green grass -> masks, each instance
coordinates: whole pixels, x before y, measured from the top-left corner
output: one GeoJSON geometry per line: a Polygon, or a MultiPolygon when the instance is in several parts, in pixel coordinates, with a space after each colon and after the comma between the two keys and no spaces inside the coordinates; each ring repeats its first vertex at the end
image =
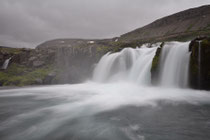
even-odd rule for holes
{"type": "Polygon", "coordinates": [[[36,84],[36,79],[42,79],[42,80],[52,71],[52,67],[51,66],[47,66],[42,68],[33,69],[25,67],[20,65],[14,64],[13,64],[9,66],[8,70],[4,71],[0,71],[0,81],[1,85],[6,86],[18,86],[31,85],[36,84]]]}
{"type": "Polygon", "coordinates": [[[2,47],[0,48],[0,52],[1,52],[9,54],[19,54],[24,50],[21,48],[13,48],[2,47]]]}
{"type": "Polygon", "coordinates": [[[102,46],[104,47],[97,47],[96,50],[97,53],[104,53],[105,51],[105,53],[109,51],[110,51],[111,47],[107,46],[102,46]]]}

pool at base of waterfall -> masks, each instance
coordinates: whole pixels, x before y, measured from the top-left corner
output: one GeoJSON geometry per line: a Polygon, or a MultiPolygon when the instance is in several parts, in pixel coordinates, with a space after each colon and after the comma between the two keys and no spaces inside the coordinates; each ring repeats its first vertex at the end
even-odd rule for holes
{"type": "Polygon", "coordinates": [[[44,140],[48,139],[53,140],[65,140],[69,139],[74,140],[108,140],[112,139],[117,140],[198,140],[209,140],[210,136],[210,94],[206,91],[199,91],[187,89],[148,87],[141,86],[131,83],[120,82],[116,83],[98,83],[88,82],[88,83],[73,85],[66,85],[43,87],[38,87],[4,90],[0,90],[0,140],[44,140]]]}

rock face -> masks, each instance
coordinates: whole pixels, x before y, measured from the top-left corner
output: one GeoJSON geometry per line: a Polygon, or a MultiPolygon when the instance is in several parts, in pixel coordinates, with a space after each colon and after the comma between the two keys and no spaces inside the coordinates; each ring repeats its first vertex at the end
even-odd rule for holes
{"type": "Polygon", "coordinates": [[[190,43],[190,47],[189,50],[191,51],[190,68],[190,84],[192,88],[201,89],[205,89],[210,90],[210,38],[204,37],[201,37],[197,38],[190,43]]]}
{"type": "Polygon", "coordinates": [[[126,42],[132,42],[136,41],[139,42],[144,41],[142,42],[149,41],[158,41],[163,40],[161,41],[168,40],[177,40],[192,39],[196,36],[201,35],[210,35],[210,5],[205,5],[207,6],[204,6],[187,10],[162,18],[157,20],[150,24],[143,27],[130,32],[123,35],[119,38],[119,41],[126,42]]]}
{"type": "Polygon", "coordinates": [[[157,76],[159,76],[160,68],[159,69],[160,63],[160,57],[162,49],[163,45],[164,47],[164,42],[162,42],[160,46],[157,50],[152,62],[151,73],[151,81],[153,85],[157,85],[158,83],[157,82],[159,77],[157,76]]]}
{"type": "Polygon", "coordinates": [[[35,49],[26,49],[4,48],[0,49],[1,64],[8,58],[12,57],[11,62],[7,70],[0,71],[0,85],[6,86],[11,85],[28,85],[53,84],[74,83],[81,82],[91,77],[91,73],[94,67],[94,64],[98,62],[102,55],[109,51],[115,51],[119,50],[118,48],[113,46],[113,40],[93,40],[71,39],[58,39],[56,40],[48,41],[40,45],[35,49]]]}
{"type": "Polygon", "coordinates": [[[50,82],[48,83],[44,83],[43,81],[49,72],[53,71],[52,62],[51,63],[49,59],[48,61],[48,55],[38,52],[34,49],[20,49],[16,48],[0,47],[0,55],[1,57],[0,61],[1,61],[0,65],[2,66],[3,63],[6,59],[11,58],[8,68],[5,70],[0,70],[0,86],[18,86],[31,85],[50,84],[50,82]]]}
{"type": "Polygon", "coordinates": [[[26,50],[24,49],[20,49],[5,47],[1,46],[0,49],[0,68],[2,66],[6,59],[8,59],[14,56],[15,55],[17,55],[26,50]]]}
{"type": "MultiPolygon", "coordinates": [[[[199,37],[190,42],[189,49],[189,50],[191,53],[190,57],[189,74],[189,86],[192,88],[197,89],[201,89],[210,90],[210,37],[199,37]]],[[[158,49],[157,49],[155,57],[153,59],[151,71],[151,80],[153,85],[159,84],[157,82],[157,81],[159,73],[160,61],[160,56],[162,48],[164,45],[164,43],[162,43],[158,49]]]]}
{"type": "Polygon", "coordinates": [[[53,63],[54,67],[58,73],[56,78],[58,78],[53,82],[60,83],[72,83],[79,82],[83,81],[88,78],[91,77],[91,73],[93,69],[93,64],[98,62],[98,61],[102,55],[114,48],[111,45],[112,40],[93,40],[71,39],[58,39],[56,40],[48,41],[40,45],[35,49],[40,52],[44,52],[49,55],[52,54],[51,59],[53,59],[53,63]]]}

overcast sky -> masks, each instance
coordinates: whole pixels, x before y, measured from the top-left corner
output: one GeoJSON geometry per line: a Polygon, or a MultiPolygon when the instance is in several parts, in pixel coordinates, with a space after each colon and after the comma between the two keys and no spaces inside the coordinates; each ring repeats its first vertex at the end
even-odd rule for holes
{"type": "Polygon", "coordinates": [[[210,4],[210,0],[0,0],[0,45],[16,47],[33,47],[47,40],[58,38],[109,38],[121,35],[132,30],[143,26],[157,19],[192,7],[196,7],[207,4],[210,4]]]}

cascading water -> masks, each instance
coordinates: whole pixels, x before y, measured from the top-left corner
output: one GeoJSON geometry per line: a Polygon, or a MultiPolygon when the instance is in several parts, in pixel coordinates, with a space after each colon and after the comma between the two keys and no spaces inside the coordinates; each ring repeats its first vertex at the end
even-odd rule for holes
{"type": "MultiPolygon", "coordinates": [[[[111,81],[122,80],[131,81],[137,83],[141,85],[151,85],[151,75],[150,71],[152,62],[156,51],[160,44],[157,44],[151,48],[147,48],[145,44],[140,48],[133,49],[129,48],[124,49],[120,52],[111,54],[109,53],[103,56],[99,63],[96,67],[94,73],[93,80],[99,82],[111,81]]],[[[161,86],[176,87],[187,87],[188,83],[188,79],[189,63],[190,54],[188,50],[189,46],[189,42],[184,43],[176,42],[169,42],[164,45],[162,49],[160,63],[160,68],[159,83],[161,86]]]]}
{"type": "Polygon", "coordinates": [[[151,83],[150,81],[151,79],[150,71],[153,58],[155,54],[157,47],[151,48],[147,48],[145,45],[141,47],[143,48],[138,48],[134,49],[130,48],[123,49],[121,52],[115,53],[112,54],[108,53],[102,57],[102,58],[96,67],[94,71],[93,80],[97,82],[114,81],[124,80],[128,81],[127,80],[141,84],[147,85],[151,83]]]}
{"type": "Polygon", "coordinates": [[[201,41],[198,41],[198,45],[199,43],[198,48],[198,85],[200,89],[201,83],[201,41]]]}
{"type": "Polygon", "coordinates": [[[1,69],[6,70],[12,57],[8,58],[10,59],[6,59],[1,68],[1,69]]]}
{"type": "Polygon", "coordinates": [[[189,42],[184,43],[176,42],[169,42],[164,45],[161,52],[160,61],[160,68],[159,83],[161,86],[172,87],[187,87],[188,85],[189,66],[190,55],[189,48],[189,42]]]}
{"type": "MultiPolygon", "coordinates": [[[[210,136],[210,125],[209,121],[210,111],[210,96],[208,91],[204,91],[176,88],[155,87],[149,86],[151,78],[150,71],[153,58],[159,45],[158,44],[150,48],[144,46],[135,49],[127,48],[117,53],[109,53],[104,55],[94,70],[93,81],[71,85],[59,85],[10,89],[6,89],[0,90],[0,140],[65,140],[69,139],[76,140],[168,140],[196,140],[200,139],[205,140],[209,140],[210,136]]],[[[169,86],[175,86],[186,85],[187,81],[189,56],[188,49],[188,43],[182,43],[172,42],[165,45],[162,49],[160,66],[162,66],[160,77],[160,85],[169,86]]]]}

